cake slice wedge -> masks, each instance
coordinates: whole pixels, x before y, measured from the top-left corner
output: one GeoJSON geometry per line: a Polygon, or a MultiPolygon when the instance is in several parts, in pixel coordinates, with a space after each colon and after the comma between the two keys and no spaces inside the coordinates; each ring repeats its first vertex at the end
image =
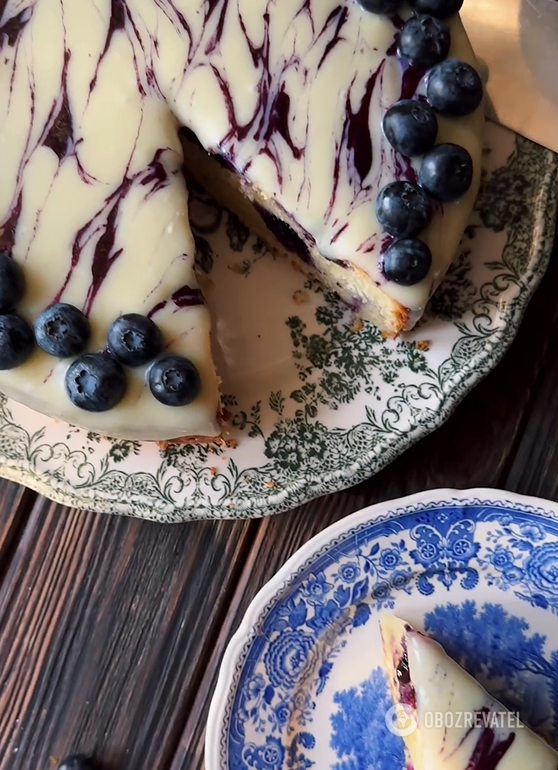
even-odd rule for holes
{"type": "Polygon", "coordinates": [[[404,731],[409,768],[416,770],[522,770],[526,767],[536,770],[555,770],[558,766],[558,754],[541,738],[524,725],[498,701],[490,696],[482,686],[447,655],[440,645],[397,617],[385,614],[380,620],[385,667],[394,704],[400,707],[409,723],[404,731]]]}

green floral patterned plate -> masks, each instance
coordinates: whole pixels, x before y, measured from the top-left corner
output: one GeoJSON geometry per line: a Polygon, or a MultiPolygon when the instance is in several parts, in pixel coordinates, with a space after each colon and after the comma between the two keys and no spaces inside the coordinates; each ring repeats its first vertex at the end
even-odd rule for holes
{"type": "Polygon", "coordinates": [[[487,128],[484,185],[457,259],[417,330],[396,342],[385,340],[372,325],[362,324],[331,294],[281,260],[276,260],[233,216],[221,210],[200,193],[192,204],[192,218],[196,228],[199,258],[215,320],[216,356],[232,424],[227,447],[113,441],[49,419],[0,396],[0,474],[25,484],[58,501],[84,508],[170,522],[199,518],[250,518],[278,513],[310,499],[350,486],[370,476],[447,419],[463,396],[494,367],[512,341],[528,301],[546,268],[555,230],[558,156],[491,123],[487,128]]]}

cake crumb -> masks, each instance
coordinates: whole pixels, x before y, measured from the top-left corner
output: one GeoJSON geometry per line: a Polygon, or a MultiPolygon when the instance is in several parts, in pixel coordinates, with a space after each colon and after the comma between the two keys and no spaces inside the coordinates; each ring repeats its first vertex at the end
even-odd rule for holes
{"type": "Polygon", "coordinates": [[[416,343],[416,348],[421,351],[428,351],[430,348],[430,341],[428,340],[421,340],[416,343]]]}
{"type": "Polygon", "coordinates": [[[387,340],[391,338],[389,333],[382,331],[381,333],[381,337],[385,340],[387,340]]]}
{"type": "Polygon", "coordinates": [[[356,318],[351,328],[351,332],[356,333],[360,332],[361,331],[363,327],[363,323],[362,319],[358,318],[356,318]]]}
{"type": "Polygon", "coordinates": [[[269,480],[265,482],[265,486],[270,489],[273,489],[276,485],[276,484],[273,480],[269,480]]]}
{"type": "Polygon", "coordinates": [[[308,301],[308,293],[303,290],[296,290],[293,295],[293,299],[296,305],[306,304],[308,301]]]}
{"type": "Polygon", "coordinates": [[[215,467],[210,467],[209,469],[210,475],[214,477],[215,476],[217,475],[217,468],[215,467]]]}

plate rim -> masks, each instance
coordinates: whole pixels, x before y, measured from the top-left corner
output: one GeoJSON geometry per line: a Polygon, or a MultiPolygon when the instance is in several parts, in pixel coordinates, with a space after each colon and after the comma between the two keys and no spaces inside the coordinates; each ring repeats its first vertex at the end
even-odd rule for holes
{"type": "Polygon", "coordinates": [[[522,494],[492,487],[455,488],[441,487],[371,504],[345,516],[317,533],[299,547],[257,592],[246,609],[237,629],[229,640],[222,656],[217,679],[213,692],[206,722],[204,749],[204,759],[206,770],[231,770],[220,765],[221,731],[226,711],[227,699],[232,687],[235,670],[242,651],[251,638],[255,626],[264,615],[269,605],[289,584],[297,573],[327,545],[353,529],[368,522],[372,524],[399,518],[404,513],[411,513],[420,507],[438,503],[455,502],[466,504],[499,503],[509,504],[511,508],[529,509],[534,515],[547,516],[558,521],[558,502],[539,497],[522,494]]]}

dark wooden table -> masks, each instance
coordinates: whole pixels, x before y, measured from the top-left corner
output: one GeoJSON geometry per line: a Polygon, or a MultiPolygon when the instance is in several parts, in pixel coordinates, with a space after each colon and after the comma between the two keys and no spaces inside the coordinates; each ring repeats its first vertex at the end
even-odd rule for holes
{"type": "Polygon", "coordinates": [[[327,525],[366,505],[430,488],[490,486],[558,500],[558,239],[548,271],[530,306],[514,344],[499,367],[469,395],[445,425],[371,480],[350,490],[324,498],[268,520],[248,522],[203,522],[180,525],[163,525],[66,509],[9,482],[0,481],[0,770],[41,770],[55,767],[63,756],[76,751],[94,754],[108,770],[194,770],[203,766],[204,725],[223,650],[255,593],[299,546],[327,525]]]}

